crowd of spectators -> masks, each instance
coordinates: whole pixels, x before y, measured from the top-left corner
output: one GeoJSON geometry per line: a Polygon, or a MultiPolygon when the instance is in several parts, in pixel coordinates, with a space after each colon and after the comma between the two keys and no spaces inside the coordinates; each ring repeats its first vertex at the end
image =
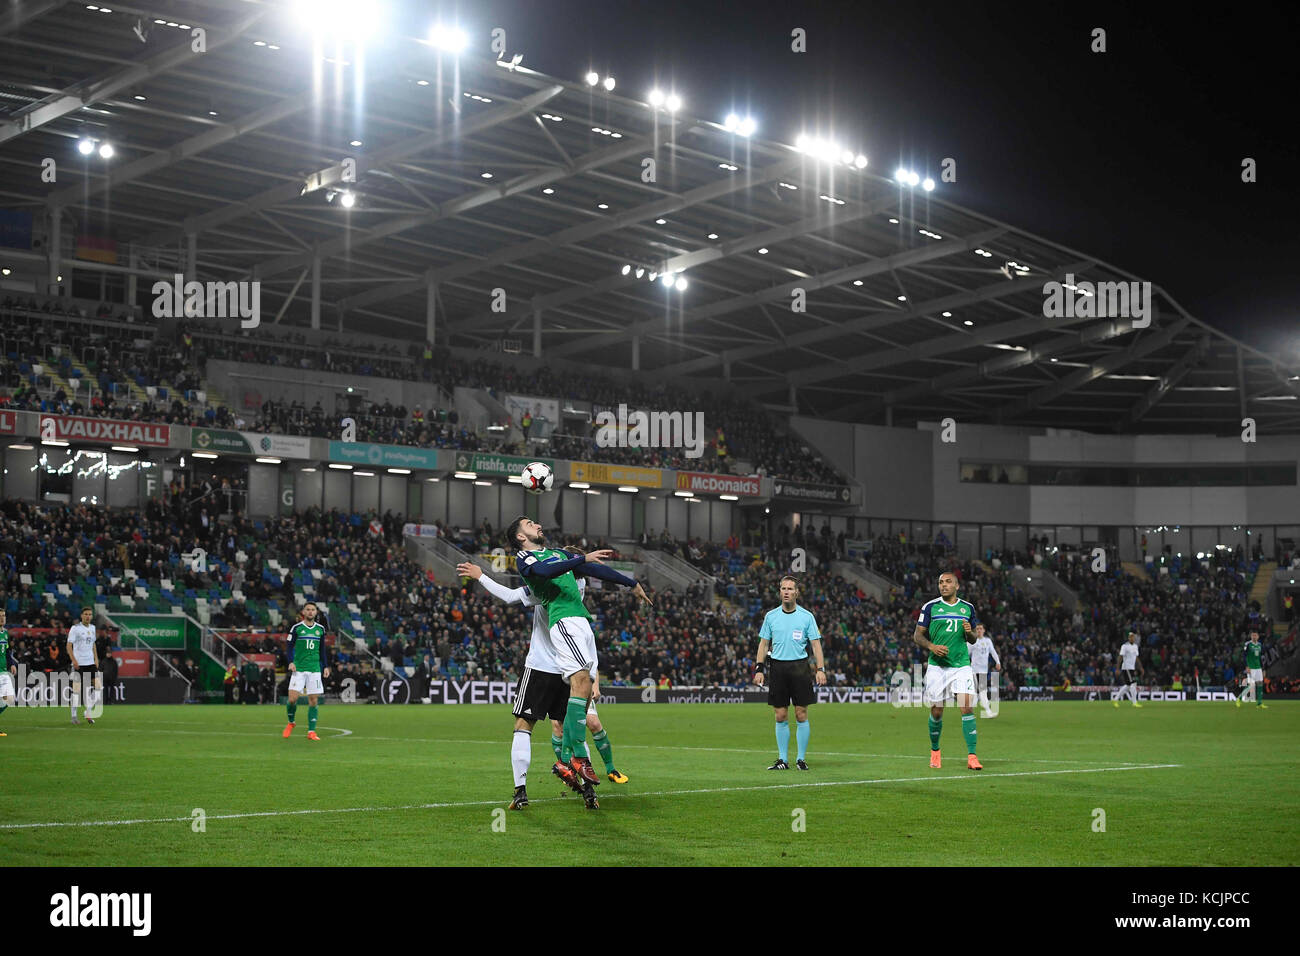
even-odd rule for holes
{"type": "Polygon", "coordinates": [[[459,386],[486,390],[500,401],[508,394],[530,394],[593,403],[593,422],[550,435],[549,444],[530,446],[527,438],[493,450],[643,466],[728,473],[741,471],[817,483],[840,484],[844,479],[811,448],[790,434],[776,418],[755,404],[708,392],[698,393],[665,384],[646,384],[592,372],[556,371],[544,365],[528,372],[496,360],[455,358],[447,349],[415,341],[407,346],[327,339],[312,345],[301,333],[223,334],[181,321],[170,337],[126,322],[106,304],[91,318],[82,307],[51,299],[25,301],[9,297],[0,309],[0,331],[6,346],[0,360],[1,402],[19,410],[322,437],[336,436],[344,416],[356,421],[358,441],[478,450],[490,442],[459,423],[457,410],[445,399],[459,386]],[[428,410],[360,401],[344,413],[269,399],[250,411],[203,401],[208,362],[215,359],[436,384],[428,410]],[[688,459],[683,448],[613,447],[597,442],[595,414],[622,404],[635,411],[703,412],[702,457],[688,459]],[[84,362],[93,379],[72,395],[48,374],[53,370],[69,382],[75,375],[71,360],[84,362]],[[50,327],[49,315],[108,321],[50,327]]]}
{"type": "MultiPolygon", "coordinates": [[[[657,536],[656,546],[672,549],[713,579],[680,591],[660,591],[648,609],[622,588],[606,587],[593,592],[589,602],[597,618],[604,680],[610,685],[665,681],[672,685],[744,684],[751,674],[761,616],[776,603],[779,577],[802,547],[801,602],[818,616],[832,683],[886,685],[895,671],[911,672],[927,655],[910,640],[917,610],[933,596],[940,571],[958,573],[963,596],[974,603],[1002,658],[1002,685],[1111,685],[1118,651],[1129,629],[1140,634],[1145,683],[1230,683],[1240,674],[1240,647],[1246,633],[1255,628],[1270,642],[1270,622],[1248,595],[1247,565],[1225,551],[1212,560],[1181,562],[1171,574],[1142,579],[1122,571],[1073,573],[1067,560],[1058,571],[1081,597],[1075,611],[1015,586],[1013,555],[997,556],[1003,567],[958,559],[943,545],[916,546],[881,537],[865,563],[896,584],[882,603],[830,570],[830,560],[842,557],[842,542],[828,531],[798,528],[719,544],[657,536]]],[[[133,587],[129,580],[109,581],[127,567],[148,583],[174,578],[177,588],[214,589],[293,609],[298,572],[321,569],[314,598],[328,607],[353,602],[387,633],[365,653],[356,653],[348,620],[333,619],[339,658],[329,686],[353,677],[360,696],[375,686],[385,658],[397,666],[415,665],[431,678],[519,679],[531,629],[531,611],[500,605],[478,586],[442,587],[405,554],[401,515],[350,514],[316,509],[259,523],[237,516],[228,522],[212,520],[194,489],[173,487],[164,501],[150,501],[142,512],[110,511],[82,506],[45,507],[9,500],[0,505],[0,582],[11,627],[46,627],[65,634],[73,619],[69,610],[46,601],[20,578],[39,569],[48,581],[73,582],[95,575],[105,593],[133,587]],[[186,568],[180,557],[200,546],[214,559],[205,573],[186,568]]],[[[270,634],[251,632],[247,605],[232,597],[212,618],[239,654],[269,653],[283,672],[285,622],[270,634]]],[[[500,531],[485,522],[476,528],[444,529],[446,536],[475,554],[501,546],[500,531]]],[[[561,535],[559,543],[581,549],[603,547],[607,542],[561,535]]],[[[57,660],[63,649],[50,641],[28,652],[57,660]]]]}

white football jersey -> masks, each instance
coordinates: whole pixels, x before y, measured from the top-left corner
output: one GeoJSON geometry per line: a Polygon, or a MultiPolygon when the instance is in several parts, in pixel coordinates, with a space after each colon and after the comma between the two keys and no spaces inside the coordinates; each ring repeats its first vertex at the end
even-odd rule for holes
{"type": "Polygon", "coordinates": [[[1122,645],[1120,650],[1121,660],[1121,669],[1126,670],[1132,670],[1136,669],[1136,663],[1139,651],[1138,646],[1132,643],[1127,642],[1122,645]]]}
{"type": "Polygon", "coordinates": [[[973,669],[975,673],[982,674],[988,671],[989,658],[991,654],[996,663],[1000,666],[1000,660],[989,637],[985,636],[977,640],[970,648],[970,655],[973,669]]]}
{"type": "Polygon", "coordinates": [[[76,664],[80,666],[91,666],[95,664],[95,651],[96,633],[94,625],[84,625],[77,621],[70,629],[67,640],[73,645],[73,654],[76,664]]]}
{"type": "MultiPolygon", "coordinates": [[[[533,625],[529,648],[524,666],[536,671],[559,674],[562,670],[556,660],[556,655],[550,632],[548,612],[527,587],[509,589],[484,574],[478,579],[485,589],[506,603],[517,603],[534,607],[533,625]]],[[[586,579],[579,577],[577,581],[580,594],[585,594],[586,579]]]]}

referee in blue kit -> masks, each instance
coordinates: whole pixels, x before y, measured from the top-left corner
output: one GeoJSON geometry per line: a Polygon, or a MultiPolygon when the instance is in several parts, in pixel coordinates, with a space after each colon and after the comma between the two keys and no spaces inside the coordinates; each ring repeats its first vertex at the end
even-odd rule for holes
{"type": "Polygon", "coordinates": [[[818,686],[827,683],[821,638],[814,615],[797,604],[799,588],[795,577],[788,575],[780,579],[781,606],[768,612],[763,621],[756,658],[754,683],[763,686],[770,656],[769,703],[774,709],[778,759],[768,770],[789,770],[788,753],[789,741],[788,708],[792,700],[795,706],[798,754],[796,764],[799,770],[809,770],[805,760],[810,734],[808,710],[814,699],[813,683],[808,670],[808,649],[811,644],[816,664],[815,679],[818,686]]]}

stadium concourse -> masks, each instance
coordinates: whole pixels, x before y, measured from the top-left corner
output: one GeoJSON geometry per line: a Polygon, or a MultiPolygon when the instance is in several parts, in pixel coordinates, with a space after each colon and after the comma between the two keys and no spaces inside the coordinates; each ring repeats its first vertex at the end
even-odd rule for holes
{"type": "MultiPolygon", "coordinates": [[[[514,681],[520,676],[531,623],[523,609],[499,605],[478,587],[440,587],[403,554],[401,521],[394,517],[310,510],[298,516],[260,521],[236,516],[227,523],[212,521],[177,487],[166,502],[150,502],[144,513],[38,506],[7,500],[3,506],[3,602],[14,634],[14,661],[34,670],[58,670],[63,636],[83,604],[101,605],[111,614],[142,609],[120,600],[144,587],[150,610],[196,613],[199,600],[208,605],[229,661],[244,654],[272,654],[280,685],[285,683],[284,634],[303,600],[317,600],[335,624],[337,661],[326,690],[336,695],[343,680],[355,676],[362,700],[373,694],[383,661],[428,676],[514,681]],[[209,554],[208,571],[183,570],[181,555],[200,546],[209,554]],[[351,638],[349,605],[359,609],[368,647],[364,652],[351,638]]],[[[908,638],[920,604],[927,600],[940,570],[957,570],[965,596],[978,607],[1003,661],[1003,685],[1110,685],[1117,665],[1114,652],[1130,628],[1142,636],[1142,660],[1152,685],[1188,684],[1197,670],[1202,684],[1228,684],[1237,676],[1236,652],[1249,629],[1271,634],[1271,622],[1247,596],[1255,567],[1231,559],[1180,562],[1172,578],[1140,580],[1122,571],[1078,577],[1080,608],[1072,613],[1015,587],[1011,561],[998,571],[982,562],[956,560],[941,546],[914,547],[879,539],[870,566],[897,579],[883,604],[828,569],[838,554],[834,540],[814,548],[801,599],[820,621],[832,683],[883,686],[897,670],[909,673],[925,656],[908,638]]],[[[679,548],[715,582],[657,594],[653,610],[644,610],[627,594],[604,593],[593,603],[602,639],[602,671],[607,684],[617,686],[651,681],[669,686],[748,685],[759,626],[802,532],[783,529],[776,543],[760,539],[755,546],[686,541],[679,548]]],[[[472,549],[492,542],[491,529],[482,528],[477,539],[460,542],[472,549]]],[[[1294,691],[1294,680],[1270,682],[1269,691],[1294,691]]],[[[667,536],[659,546],[676,550],[680,544],[667,536]]]]}

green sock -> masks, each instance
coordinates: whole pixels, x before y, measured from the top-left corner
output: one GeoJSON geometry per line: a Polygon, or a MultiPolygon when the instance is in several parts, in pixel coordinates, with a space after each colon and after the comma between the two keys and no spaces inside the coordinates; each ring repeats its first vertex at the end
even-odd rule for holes
{"type": "Polygon", "coordinates": [[[606,732],[602,730],[592,735],[593,741],[604,762],[607,774],[614,772],[615,768],[612,758],[612,746],[608,739],[606,732]]]}
{"type": "Polygon", "coordinates": [[[309,705],[308,711],[309,727],[309,731],[315,731],[316,729],[318,716],[318,706],[309,705]]]}
{"type": "Polygon", "coordinates": [[[931,750],[940,750],[939,743],[942,726],[942,720],[934,718],[931,714],[929,718],[929,730],[931,745],[931,750]]]}
{"type": "Polygon", "coordinates": [[[1,703],[0,704],[0,713],[2,713],[6,710],[8,705],[1,703]]]}
{"type": "Polygon", "coordinates": [[[975,754],[977,733],[976,728],[976,718],[973,712],[970,714],[964,714],[962,718],[962,730],[968,750],[968,754],[975,754]]]}
{"type": "Polygon", "coordinates": [[[561,754],[563,741],[562,737],[552,734],[551,737],[551,745],[554,751],[557,761],[561,759],[561,754]]]}
{"type": "Polygon", "coordinates": [[[288,723],[295,723],[297,706],[296,702],[290,702],[287,706],[288,723]]]}
{"type": "Polygon", "coordinates": [[[1264,686],[1262,682],[1255,682],[1255,700],[1258,707],[1264,703],[1264,686]]]}
{"type": "Polygon", "coordinates": [[[567,763],[575,753],[577,744],[585,740],[586,733],[585,718],[587,707],[587,699],[570,696],[568,700],[566,715],[563,726],[563,733],[561,761],[567,763]]]}

